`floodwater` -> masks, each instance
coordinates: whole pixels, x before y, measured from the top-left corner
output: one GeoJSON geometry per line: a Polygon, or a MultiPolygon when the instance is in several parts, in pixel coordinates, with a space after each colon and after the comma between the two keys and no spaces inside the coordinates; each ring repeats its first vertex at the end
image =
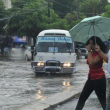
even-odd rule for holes
{"type": "Polygon", "coordinates": [[[82,82],[83,84],[84,79],[88,78],[83,76],[87,76],[88,68],[87,63],[86,65],[85,60],[84,58],[84,62],[78,62],[78,66],[77,67],[78,71],[75,73],[71,75],[49,75],[51,76],[45,75],[35,75],[32,70],[31,67],[30,62],[26,62],[22,60],[18,60],[12,59],[7,61],[6,59],[2,59],[2,61],[0,61],[0,108],[3,108],[1,110],[8,110],[11,108],[23,105],[24,104],[34,101],[44,100],[51,95],[64,91],[66,91],[74,87],[82,82]]]}

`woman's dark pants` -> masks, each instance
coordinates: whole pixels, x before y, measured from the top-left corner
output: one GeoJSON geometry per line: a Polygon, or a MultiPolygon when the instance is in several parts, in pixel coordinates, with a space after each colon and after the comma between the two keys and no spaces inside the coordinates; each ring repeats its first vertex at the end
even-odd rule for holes
{"type": "Polygon", "coordinates": [[[79,98],[79,101],[78,102],[75,110],[82,110],[86,101],[92,92],[95,91],[96,94],[98,98],[103,109],[104,110],[105,110],[106,106],[106,79],[104,78],[103,78],[96,80],[92,80],[88,79],[86,82],[81,94],[79,98]]]}

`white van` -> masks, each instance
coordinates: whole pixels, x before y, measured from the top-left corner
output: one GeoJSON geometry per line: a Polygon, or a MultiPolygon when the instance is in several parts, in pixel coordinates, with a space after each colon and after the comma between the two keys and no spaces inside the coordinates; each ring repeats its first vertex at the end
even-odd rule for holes
{"type": "Polygon", "coordinates": [[[75,66],[76,60],[76,55],[75,51],[74,44],[72,41],[71,37],[68,31],[66,30],[55,29],[51,29],[49,30],[45,30],[39,33],[36,40],[35,48],[34,57],[33,61],[31,61],[31,65],[34,72],[37,73],[49,73],[66,74],[70,74],[74,73],[76,69],[76,64],[75,66]]]}

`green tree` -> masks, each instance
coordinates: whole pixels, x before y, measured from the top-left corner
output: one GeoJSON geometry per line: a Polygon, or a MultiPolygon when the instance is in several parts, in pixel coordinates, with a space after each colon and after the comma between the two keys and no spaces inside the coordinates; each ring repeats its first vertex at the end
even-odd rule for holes
{"type": "Polygon", "coordinates": [[[80,19],[80,14],[79,16],[80,12],[80,8],[79,10],[80,2],[81,4],[83,0],[73,0],[72,3],[72,12],[75,12],[77,14],[77,18],[80,19]]]}
{"type": "MultiPolygon", "coordinates": [[[[55,12],[62,18],[64,18],[66,14],[72,12],[72,6],[73,8],[72,4],[73,0],[53,0],[53,1],[52,4],[53,2],[53,7],[52,7],[55,12]]],[[[51,0],[51,1],[52,1],[52,0],[51,0]]]]}
{"type": "Polygon", "coordinates": [[[5,16],[6,12],[4,4],[2,0],[0,0],[0,34],[4,34],[5,32],[4,28],[5,24],[5,16]]]}
{"type": "MultiPolygon", "coordinates": [[[[30,2],[30,3],[26,1],[24,6],[23,4],[22,6],[23,8],[20,7],[16,9],[15,8],[16,4],[11,10],[10,9],[11,15],[15,15],[8,21],[7,28],[7,33],[9,34],[14,33],[12,34],[23,35],[27,35],[27,36],[35,38],[39,32],[45,29],[59,28],[60,29],[69,29],[69,25],[67,25],[67,23],[66,19],[62,19],[55,13],[53,9],[50,9],[50,17],[48,17],[48,15],[47,2],[43,0],[34,0],[30,2]]],[[[17,2],[19,2],[18,0],[17,2]]]]}
{"type": "Polygon", "coordinates": [[[80,11],[86,14],[86,16],[93,16],[98,15],[104,12],[104,8],[107,3],[107,0],[83,0],[81,4],[80,2],[80,11]]]}
{"type": "Polygon", "coordinates": [[[105,9],[106,10],[102,15],[102,16],[109,17],[110,19],[110,4],[106,6],[105,9]]]}
{"type": "Polygon", "coordinates": [[[71,12],[73,13],[69,13],[65,16],[65,20],[66,19],[68,24],[70,27],[71,28],[81,21],[83,19],[86,17],[83,13],[79,13],[80,17],[80,19],[78,19],[77,12],[75,11],[71,12]]]}

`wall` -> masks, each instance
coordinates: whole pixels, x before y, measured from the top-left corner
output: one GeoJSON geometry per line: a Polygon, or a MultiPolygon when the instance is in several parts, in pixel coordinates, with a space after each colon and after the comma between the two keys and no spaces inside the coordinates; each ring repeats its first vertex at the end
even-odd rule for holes
{"type": "Polygon", "coordinates": [[[5,7],[6,9],[11,8],[11,0],[3,0],[4,2],[5,7]]]}

